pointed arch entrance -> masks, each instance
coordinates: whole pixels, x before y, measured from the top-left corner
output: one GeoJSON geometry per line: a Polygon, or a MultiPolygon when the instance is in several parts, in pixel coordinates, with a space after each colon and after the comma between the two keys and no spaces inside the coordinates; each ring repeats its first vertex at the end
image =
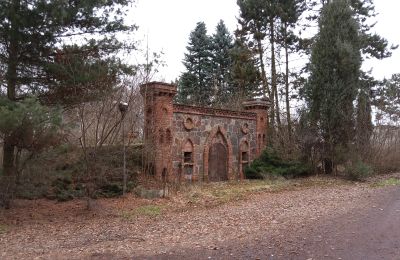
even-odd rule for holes
{"type": "Polygon", "coordinates": [[[232,160],[232,145],[230,141],[227,137],[226,131],[222,127],[218,126],[211,131],[209,136],[206,142],[204,150],[204,181],[223,181],[232,179],[232,166],[231,168],[232,160]]]}

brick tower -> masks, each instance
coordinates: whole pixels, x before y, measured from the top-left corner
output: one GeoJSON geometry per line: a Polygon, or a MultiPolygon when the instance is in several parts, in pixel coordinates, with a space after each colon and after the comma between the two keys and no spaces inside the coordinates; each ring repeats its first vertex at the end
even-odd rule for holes
{"type": "Polygon", "coordinates": [[[257,142],[256,151],[256,155],[259,156],[264,148],[266,147],[266,135],[268,124],[268,110],[270,106],[270,102],[266,99],[253,99],[255,100],[250,100],[243,103],[243,105],[246,111],[253,112],[257,114],[256,130],[256,138],[257,142]]]}
{"type": "Polygon", "coordinates": [[[144,154],[145,160],[144,165],[145,173],[155,176],[158,180],[165,181],[173,181],[172,164],[172,145],[174,133],[173,130],[173,99],[177,92],[175,85],[157,82],[151,82],[141,85],[140,90],[144,100],[144,154]]]}

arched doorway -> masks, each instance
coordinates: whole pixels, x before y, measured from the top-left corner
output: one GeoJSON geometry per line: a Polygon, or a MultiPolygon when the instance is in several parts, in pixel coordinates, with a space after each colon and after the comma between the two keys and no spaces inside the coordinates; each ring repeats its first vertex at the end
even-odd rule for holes
{"type": "Polygon", "coordinates": [[[232,180],[234,177],[232,171],[232,154],[233,154],[231,142],[225,130],[221,127],[217,125],[210,133],[204,146],[203,167],[204,181],[215,181],[232,180]],[[213,175],[211,178],[211,174],[213,175]]]}
{"type": "Polygon", "coordinates": [[[226,146],[222,143],[215,143],[210,146],[209,155],[209,171],[208,175],[209,181],[224,181],[228,180],[228,161],[227,150],[226,146]]]}

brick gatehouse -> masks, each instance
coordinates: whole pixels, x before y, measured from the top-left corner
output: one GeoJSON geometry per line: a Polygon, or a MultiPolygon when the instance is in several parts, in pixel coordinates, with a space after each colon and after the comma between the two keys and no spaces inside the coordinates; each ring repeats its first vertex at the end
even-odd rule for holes
{"type": "Polygon", "coordinates": [[[266,142],[266,130],[268,119],[268,113],[269,101],[259,99],[248,101],[243,103],[245,111],[238,111],[183,105],[173,103],[173,99],[177,92],[176,85],[156,82],[141,85],[141,93],[144,98],[144,134],[145,170],[159,179],[171,182],[192,181],[218,181],[240,179],[244,178],[243,168],[258,156],[265,146],[266,142]]]}

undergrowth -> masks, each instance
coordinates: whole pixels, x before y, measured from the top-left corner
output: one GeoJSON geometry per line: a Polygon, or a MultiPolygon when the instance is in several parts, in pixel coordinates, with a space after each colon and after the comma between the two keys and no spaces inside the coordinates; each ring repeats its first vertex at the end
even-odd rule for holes
{"type": "Polygon", "coordinates": [[[311,169],[305,164],[298,161],[292,161],[284,160],[271,148],[266,148],[263,152],[259,158],[254,160],[245,170],[245,174],[247,179],[274,179],[278,178],[283,177],[287,179],[300,177],[308,175],[311,169]]]}
{"type": "Polygon", "coordinates": [[[346,168],[347,176],[348,178],[353,181],[363,181],[372,175],[374,172],[371,166],[361,161],[357,161],[357,162],[350,166],[346,168]]]}
{"type": "MultiPolygon", "coordinates": [[[[16,197],[24,199],[31,199],[46,198],[61,201],[67,201],[76,198],[85,197],[88,183],[85,171],[85,163],[81,148],[63,144],[63,145],[50,149],[32,159],[20,176],[20,182],[17,188],[16,197]]],[[[97,150],[97,158],[94,168],[94,180],[89,184],[94,186],[93,198],[106,197],[108,198],[122,196],[122,148],[118,146],[108,146],[97,150]]],[[[133,148],[127,149],[127,172],[128,178],[127,191],[131,190],[136,186],[136,182],[137,173],[140,168],[141,156],[141,152],[140,148],[133,148]]]]}

